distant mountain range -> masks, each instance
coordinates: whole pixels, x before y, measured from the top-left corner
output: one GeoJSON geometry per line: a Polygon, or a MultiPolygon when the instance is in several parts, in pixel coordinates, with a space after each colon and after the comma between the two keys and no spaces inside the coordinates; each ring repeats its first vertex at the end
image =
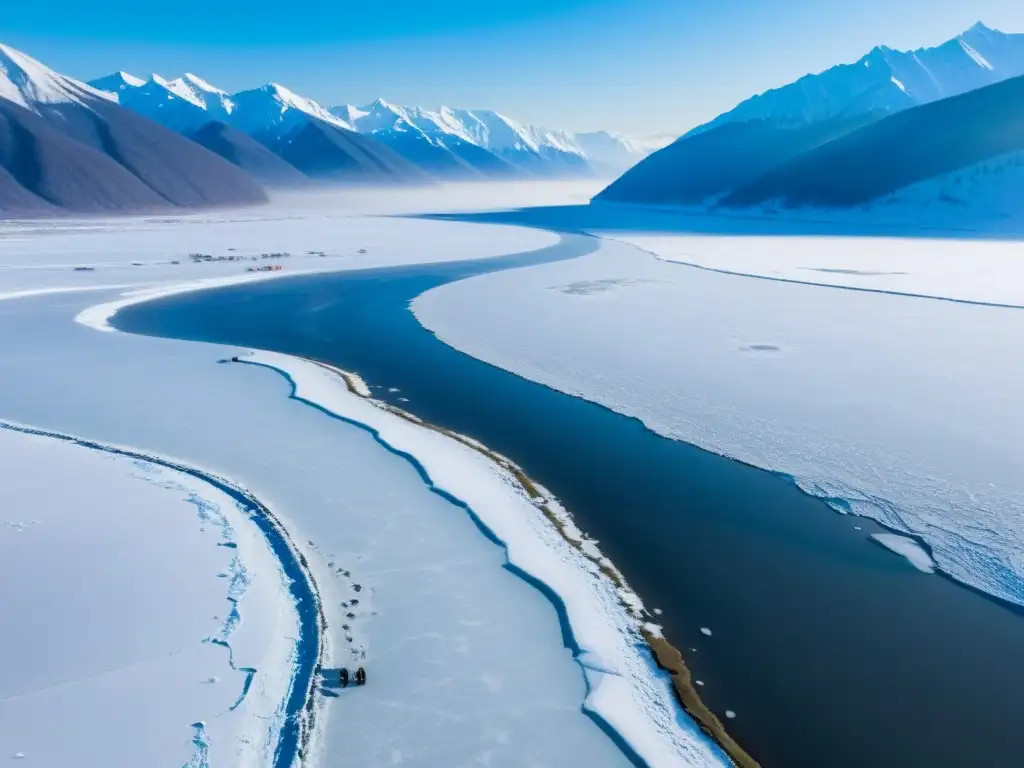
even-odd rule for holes
{"type": "Polygon", "coordinates": [[[643,160],[605,189],[596,199],[647,204],[743,206],[770,204],[813,207],[848,207],[891,196],[902,188],[979,163],[990,163],[1004,153],[1009,163],[1024,145],[1024,104],[1016,78],[1024,75],[1024,35],[998,32],[979,23],[939,47],[905,53],[879,46],[853,64],[843,64],[747,100],[643,160]]]}
{"type": "MultiPolygon", "coordinates": [[[[326,127],[360,135],[366,139],[347,136],[345,142],[370,154],[381,153],[380,143],[390,149],[389,164],[403,168],[403,176],[415,175],[402,160],[435,178],[481,179],[531,177],[617,175],[649,153],[646,147],[620,136],[604,132],[578,134],[526,125],[493,111],[441,108],[435,111],[394,105],[381,99],[364,107],[345,105],[328,109],[273,82],[256,89],[230,94],[189,73],[171,81],[154,74],[147,80],[119,72],[92,81],[90,85],[113,95],[121,105],[177,131],[191,133],[213,120],[229,125],[276,151],[280,147],[294,158],[304,158],[300,170],[319,178],[337,179],[345,175],[342,164],[315,157],[312,150],[292,145],[301,136],[295,130],[312,124],[313,130],[302,132],[301,138],[338,154],[336,135],[322,131],[326,127]]],[[[350,167],[354,174],[360,164],[350,167]]]]}
{"type": "Polygon", "coordinates": [[[445,179],[477,180],[615,175],[651,152],[646,145],[606,132],[575,134],[522,124],[497,112],[399,107],[380,100],[363,108],[348,106],[328,109],[275,83],[231,94],[190,73],[171,80],[154,75],[145,80],[120,71],[87,84],[54,71],[20,51],[0,45],[0,215],[40,215],[64,211],[118,213],[250,204],[266,201],[264,188],[295,187],[313,183],[432,184],[445,179]]]}
{"type": "Polygon", "coordinates": [[[366,106],[325,107],[278,84],[229,93],[192,74],[170,80],[154,75],[145,80],[120,71],[87,84],[53,71],[23,53],[0,44],[0,215],[45,215],[63,211],[113,213],[252,204],[266,201],[265,188],[294,187],[315,183],[433,184],[441,180],[527,179],[622,174],[595,199],[600,201],[774,210],[780,207],[843,208],[910,199],[926,205],[931,199],[969,208],[974,200],[999,201],[1019,212],[1024,200],[1024,86],[1024,35],[1003,33],[978,24],[938,47],[907,52],[878,47],[854,63],[841,65],[751,98],[652,154],[646,143],[605,132],[576,133],[527,125],[494,111],[398,106],[380,99],[366,106]]]}

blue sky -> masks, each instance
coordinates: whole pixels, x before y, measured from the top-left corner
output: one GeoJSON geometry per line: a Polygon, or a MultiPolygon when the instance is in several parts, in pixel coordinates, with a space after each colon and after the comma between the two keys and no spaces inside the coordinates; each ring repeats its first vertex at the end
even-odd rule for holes
{"type": "Polygon", "coordinates": [[[59,70],[86,80],[120,68],[145,77],[151,70],[170,77],[189,70],[230,91],[255,86],[272,79],[325,104],[366,103],[380,96],[397,103],[494,108],[526,121],[578,130],[605,128],[640,135],[681,133],[752,94],[843,61],[854,60],[878,43],[906,49],[939,43],[980,20],[1004,31],[1024,31],[1024,0],[858,0],[838,4],[821,0],[446,0],[292,0],[177,0],[169,5],[125,1],[39,0],[7,4],[0,15],[0,40],[21,49],[59,70]]]}

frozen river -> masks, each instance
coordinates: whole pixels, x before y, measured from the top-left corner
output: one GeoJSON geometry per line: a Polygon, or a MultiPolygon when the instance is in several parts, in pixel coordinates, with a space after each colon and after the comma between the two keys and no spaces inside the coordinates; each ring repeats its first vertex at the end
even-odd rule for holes
{"type": "MultiPolygon", "coordinates": [[[[842,517],[779,477],[655,434],[633,419],[502,371],[448,347],[418,324],[407,305],[424,291],[465,277],[542,260],[531,258],[406,267],[284,280],[175,297],[129,308],[116,317],[116,326],[132,332],[273,350],[320,359],[361,374],[376,396],[433,423],[472,437],[512,459],[556,495],[621,570],[685,656],[706,702],[757,760],[775,766],[864,765],[879,766],[993,764],[1011,763],[1024,747],[1013,717],[1024,707],[1024,691],[1015,682],[1024,672],[1024,624],[1015,611],[945,579],[929,577],[869,540],[885,530],[870,521],[842,517]],[[970,738],[937,739],[943,733],[974,734],[970,738]]],[[[631,250],[623,244],[602,243],[602,253],[631,250]]],[[[578,254],[594,248],[581,238],[578,254]]]]}

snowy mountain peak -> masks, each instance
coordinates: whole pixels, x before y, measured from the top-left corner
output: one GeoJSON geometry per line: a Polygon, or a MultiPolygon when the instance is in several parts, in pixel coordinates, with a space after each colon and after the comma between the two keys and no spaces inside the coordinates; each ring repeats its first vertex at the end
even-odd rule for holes
{"type": "Polygon", "coordinates": [[[699,133],[723,124],[759,120],[770,120],[784,125],[797,126],[838,117],[850,117],[871,113],[890,113],[953,96],[1024,74],[1024,34],[1004,34],[979,22],[958,36],[938,46],[903,52],[884,46],[876,47],[854,64],[842,64],[750,98],[691,133],[699,133]]]}
{"type": "Polygon", "coordinates": [[[402,109],[395,106],[382,98],[378,98],[369,106],[369,111],[375,111],[373,110],[384,111],[398,112],[402,109]]]}
{"type": "Polygon", "coordinates": [[[119,71],[110,76],[115,78],[126,86],[131,87],[140,87],[146,82],[143,78],[139,78],[123,71],[119,71]]]}
{"type": "Polygon", "coordinates": [[[146,80],[141,78],[136,77],[124,71],[118,71],[105,76],[88,82],[89,85],[99,90],[116,94],[131,89],[138,88],[146,84],[146,80]]]}
{"type": "Polygon", "coordinates": [[[231,123],[238,129],[251,134],[267,134],[277,137],[284,135],[304,121],[313,118],[338,128],[353,130],[352,126],[342,118],[333,114],[316,102],[299,95],[284,86],[274,82],[269,82],[262,87],[233,94],[231,98],[235,108],[231,116],[231,123]]]}
{"type": "Polygon", "coordinates": [[[989,34],[993,33],[1000,34],[997,30],[989,27],[979,20],[961,35],[961,37],[974,34],[989,34]]]}
{"type": "Polygon", "coordinates": [[[186,72],[180,79],[194,88],[204,92],[226,96],[227,92],[217,88],[201,78],[191,73],[186,72]]]}
{"type": "Polygon", "coordinates": [[[474,145],[512,163],[527,167],[540,168],[550,164],[553,168],[587,169],[616,173],[630,166],[648,153],[648,149],[633,144],[616,135],[605,132],[573,134],[565,131],[526,125],[493,110],[463,110],[443,106],[436,109],[397,105],[379,98],[370,104],[359,108],[348,105],[333,108],[332,113],[348,120],[358,132],[371,134],[385,141],[402,142],[415,135],[437,147],[450,149],[474,145]]]}
{"type": "Polygon", "coordinates": [[[83,103],[83,98],[96,97],[116,101],[116,96],[55,72],[29,56],[11,47],[0,44],[0,97],[36,112],[38,105],[66,103],[70,102],[83,103]]]}
{"type": "Polygon", "coordinates": [[[203,99],[187,82],[180,78],[173,80],[167,80],[153,73],[151,83],[187,101],[193,105],[200,108],[205,109],[206,105],[203,99]]]}
{"type": "Polygon", "coordinates": [[[210,119],[222,120],[234,110],[234,103],[225,92],[213,86],[204,80],[190,73],[187,73],[181,77],[166,83],[165,87],[171,92],[210,113],[210,119]]]}

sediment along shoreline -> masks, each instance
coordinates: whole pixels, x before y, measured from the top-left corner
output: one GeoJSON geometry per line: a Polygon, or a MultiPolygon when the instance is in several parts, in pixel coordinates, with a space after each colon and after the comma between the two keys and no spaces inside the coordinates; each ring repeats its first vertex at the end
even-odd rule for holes
{"type": "Polygon", "coordinates": [[[382,446],[411,462],[431,490],[467,512],[484,535],[506,550],[506,568],[546,595],[557,611],[564,641],[582,671],[588,690],[580,710],[597,724],[636,766],[673,766],[693,755],[695,765],[708,766],[732,761],[743,766],[757,765],[728,736],[709,711],[693,707],[694,723],[690,728],[680,725],[679,703],[688,712],[698,698],[684,667],[661,663],[648,639],[657,637],[660,630],[619,571],[576,526],[569,514],[546,489],[530,479],[515,463],[471,438],[431,424],[398,407],[374,398],[368,386],[355,374],[317,360],[262,351],[251,351],[232,357],[229,362],[272,369],[286,378],[292,387],[290,397],[342,421],[369,431],[382,446]]]}
{"type": "MultiPolygon", "coordinates": [[[[614,584],[621,598],[621,605],[635,620],[637,633],[644,639],[656,664],[671,675],[673,691],[680,706],[726,753],[739,768],[759,768],[758,764],[728,732],[721,721],[702,701],[681,651],[670,643],[661,633],[654,616],[643,605],[641,598],[630,588],[621,572],[611,561],[600,553],[595,544],[587,539],[573,522],[571,511],[564,509],[547,491],[531,480],[518,465],[477,441],[439,426],[431,424],[396,406],[373,398],[370,390],[359,376],[325,362],[309,359],[307,361],[339,377],[352,395],[364,398],[383,410],[414,425],[437,432],[477,452],[511,475],[521,491],[544,515],[564,540],[614,584]]],[[[238,362],[247,362],[243,357],[238,362]]]]}

